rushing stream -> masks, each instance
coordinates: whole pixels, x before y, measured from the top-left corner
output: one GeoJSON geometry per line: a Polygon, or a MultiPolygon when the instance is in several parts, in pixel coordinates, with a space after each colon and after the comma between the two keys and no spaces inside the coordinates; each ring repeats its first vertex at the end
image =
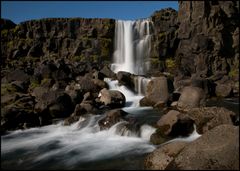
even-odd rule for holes
{"type": "MultiPolygon", "coordinates": [[[[11,131],[1,137],[1,167],[4,169],[40,169],[38,170],[47,169],[70,169],[74,170],[97,169],[143,169],[143,160],[146,154],[153,151],[156,147],[149,142],[150,136],[156,130],[151,125],[155,123],[161,117],[162,113],[150,107],[139,107],[139,101],[143,96],[148,79],[138,75],[136,78],[137,86],[134,93],[126,87],[118,85],[118,81],[105,78],[105,80],[108,84],[110,89],[122,91],[126,98],[126,106],[122,109],[129,113],[127,117],[134,117],[140,128],[135,132],[124,129],[124,122],[119,122],[114,125],[108,130],[100,130],[98,123],[105,115],[88,115],[80,117],[79,121],[69,126],[63,126],[62,121],[52,125],[24,130],[11,131]]],[[[114,60],[112,66],[113,72],[126,71],[139,75],[143,75],[148,68],[147,59],[149,54],[150,44],[150,28],[151,22],[148,20],[143,20],[139,21],[116,21],[114,60]]],[[[179,138],[176,140],[191,141],[199,137],[195,130],[188,138],[179,138]]]]}
{"type": "MultiPolygon", "coordinates": [[[[143,169],[143,159],[146,154],[157,148],[149,142],[150,135],[156,130],[150,125],[159,119],[161,112],[153,110],[152,108],[139,108],[139,101],[143,96],[144,90],[147,83],[148,79],[139,76],[135,81],[137,82],[135,91],[140,93],[135,94],[124,86],[119,86],[117,81],[111,80],[107,78],[105,80],[111,89],[120,91],[126,96],[126,106],[122,109],[129,113],[128,117],[133,117],[137,120],[136,124],[140,125],[136,133],[125,129],[124,123],[120,122],[114,125],[110,129],[101,131],[97,123],[105,115],[90,115],[81,118],[78,122],[68,126],[63,126],[62,121],[56,124],[51,125],[38,128],[33,128],[26,130],[21,130],[13,131],[1,137],[1,162],[2,168],[9,169],[143,169]]],[[[115,45],[114,60],[112,66],[113,72],[126,71],[136,74],[144,74],[146,67],[145,59],[148,58],[150,47],[150,26],[151,22],[149,20],[127,21],[120,21],[116,21],[115,40],[115,45]]]]}
{"type": "Polygon", "coordinates": [[[98,121],[105,116],[103,115],[88,115],[85,117],[81,117],[78,122],[68,126],[63,126],[61,121],[58,123],[53,125],[37,128],[33,128],[26,130],[17,130],[1,137],[1,159],[2,168],[13,169],[98,169],[143,169],[143,159],[146,153],[153,151],[156,147],[149,142],[150,135],[156,130],[151,125],[159,119],[161,113],[149,107],[138,107],[138,102],[144,96],[140,95],[136,95],[124,86],[118,86],[118,82],[105,79],[111,89],[123,92],[126,97],[126,106],[122,109],[129,113],[128,117],[133,117],[137,119],[137,124],[141,125],[137,132],[133,132],[124,129],[124,122],[120,122],[112,126],[110,129],[101,131],[98,125],[98,121]]]}
{"type": "Polygon", "coordinates": [[[155,147],[148,142],[149,136],[154,130],[151,126],[143,125],[140,130],[140,138],[133,134],[129,136],[121,136],[119,126],[121,126],[121,122],[113,126],[108,130],[100,131],[97,121],[103,116],[97,115],[91,116],[85,120],[83,119],[69,126],[62,126],[61,122],[55,125],[52,125],[39,128],[34,128],[22,131],[21,130],[15,131],[7,135],[3,136],[1,141],[2,147],[1,153],[2,163],[2,168],[15,169],[96,169],[133,168],[133,169],[142,168],[142,163],[140,163],[138,158],[142,158],[142,155],[155,149],[155,147]]]}

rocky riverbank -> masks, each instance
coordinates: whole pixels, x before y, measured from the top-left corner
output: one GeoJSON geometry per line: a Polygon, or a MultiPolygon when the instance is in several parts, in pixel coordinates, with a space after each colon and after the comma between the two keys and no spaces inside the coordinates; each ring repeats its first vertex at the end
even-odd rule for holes
{"type": "MultiPolygon", "coordinates": [[[[151,143],[159,147],[145,158],[144,169],[239,169],[239,115],[223,107],[216,106],[208,107],[207,102],[213,98],[217,99],[239,97],[239,2],[234,1],[198,2],[189,1],[185,2],[179,1],[179,12],[169,8],[154,12],[150,18],[153,24],[150,28],[151,33],[151,47],[148,61],[150,65],[145,74],[140,77],[146,79],[145,86],[141,91],[145,95],[140,101],[140,106],[149,106],[162,112],[163,116],[155,123],[151,125],[157,129],[150,137],[151,143]],[[194,130],[202,136],[191,142],[170,141],[176,138],[189,136],[194,130]]],[[[1,135],[10,130],[25,129],[53,124],[57,120],[64,120],[64,125],[70,125],[89,115],[102,114],[106,116],[97,122],[101,130],[107,130],[117,123],[123,121],[126,130],[136,131],[140,128],[134,124],[137,122],[122,109],[126,104],[126,98],[122,91],[110,90],[105,78],[112,80],[118,80],[119,84],[124,85],[136,93],[139,89],[139,76],[125,71],[114,73],[111,69],[111,64],[113,60],[115,20],[111,19],[84,19],[80,18],[68,19],[58,18],[27,21],[17,25],[10,21],[1,19],[1,135]]]]}

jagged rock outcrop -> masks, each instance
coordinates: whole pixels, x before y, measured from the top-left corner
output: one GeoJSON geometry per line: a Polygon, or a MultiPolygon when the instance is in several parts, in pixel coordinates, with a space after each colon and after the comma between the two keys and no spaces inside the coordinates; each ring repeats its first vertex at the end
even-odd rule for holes
{"type": "Polygon", "coordinates": [[[175,59],[182,74],[186,76],[190,76],[194,73],[204,78],[214,75],[221,74],[233,77],[238,77],[239,71],[238,72],[239,60],[239,42],[239,2],[235,1],[179,1],[178,21],[180,25],[179,24],[178,34],[179,44],[176,53],[175,59]]]}
{"type": "Polygon", "coordinates": [[[151,49],[150,59],[151,63],[151,72],[156,72],[156,69],[157,70],[163,71],[167,69],[172,69],[172,65],[171,67],[167,62],[166,64],[166,59],[168,58],[172,59],[174,56],[178,45],[177,32],[178,27],[177,18],[177,11],[171,8],[167,8],[159,11],[154,12],[151,18],[153,22],[154,26],[154,33],[151,40],[152,40],[151,49]]]}
{"type": "Polygon", "coordinates": [[[83,61],[96,62],[109,61],[113,52],[113,44],[115,21],[112,19],[96,19],[74,18],[50,18],[46,19],[34,20],[23,22],[15,26],[12,24],[6,24],[1,27],[1,46],[2,66],[17,66],[23,63],[34,62],[39,61],[40,57],[51,59],[67,58],[73,61],[83,61]]]}

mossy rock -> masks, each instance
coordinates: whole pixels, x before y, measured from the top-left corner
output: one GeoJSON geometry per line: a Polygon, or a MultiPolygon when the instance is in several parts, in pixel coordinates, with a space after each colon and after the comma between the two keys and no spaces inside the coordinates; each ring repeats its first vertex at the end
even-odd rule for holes
{"type": "Polygon", "coordinates": [[[29,89],[32,90],[37,87],[40,86],[39,82],[37,80],[33,80],[33,82],[32,80],[29,86],[29,89]]]}
{"type": "Polygon", "coordinates": [[[1,37],[7,37],[8,35],[8,29],[3,29],[5,30],[1,30],[1,37]]]}
{"type": "Polygon", "coordinates": [[[228,75],[230,78],[234,78],[239,76],[239,70],[237,69],[233,69],[233,68],[229,71],[228,75]]]}
{"type": "Polygon", "coordinates": [[[14,41],[12,40],[8,42],[7,43],[7,48],[9,49],[13,49],[14,47],[14,41]]]}
{"type": "Polygon", "coordinates": [[[167,71],[171,73],[174,73],[175,72],[177,68],[177,64],[175,60],[172,58],[168,58],[168,60],[167,58],[165,62],[167,70],[167,71]]]}
{"type": "Polygon", "coordinates": [[[5,83],[1,84],[1,96],[2,96],[9,93],[17,92],[17,90],[18,92],[17,87],[10,83],[5,83]]]}

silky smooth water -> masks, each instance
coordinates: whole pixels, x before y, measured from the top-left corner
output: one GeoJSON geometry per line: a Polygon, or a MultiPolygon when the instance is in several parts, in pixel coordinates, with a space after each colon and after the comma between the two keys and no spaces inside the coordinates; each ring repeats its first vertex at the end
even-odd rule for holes
{"type": "Polygon", "coordinates": [[[145,19],[143,20],[129,21],[117,20],[115,26],[115,38],[114,47],[113,62],[111,66],[112,70],[115,72],[121,71],[125,71],[129,72],[133,74],[140,75],[144,74],[150,67],[149,62],[148,60],[151,49],[151,27],[153,24],[149,19],[145,19]]]}
{"type": "MultiPolygon", "coordinates": [[[[97,121],[103,117],[99,115],[91,115],[86,118],[82,117],[78,122],[68,126],[63,126],[61,122],[55,125],[46,126],[39,128],[32,128],[24,131],[20,130],[11,132],[7,135],[1,137],[1,159],[2,168],[7,169],[89,169],[101,169],[99,168],[109,169],[113,168],[112,163],[107,160],[111,160],[124,165],[119,168],[127,168],[126,164],[132,161],[125,160],[126,158],[135,156],[136,158],[140,157],[144,154],[150,152],[156,148],[149,143],[149,137],[154,131],[156,129],[148,125],[142,125],[140,129],[140,136],[137,136],[134,132],[130,134],[129,131],[124,130],[124,122],[119,122],[107,130],[100,131],[97,121]],[[95,163],[99,163],[94,166],[90,163],[95,163]]],[[[134,158],[132,168],[141,168],[140,163],[135,163],[134,158]]]]}
{"type": "MultiPolygon", "coordinates": [[[[135,77],[135,93],[123,85],[119,85],[117,80],[112,80],[105,78],[111,90],[117,90],[122,92],[126,98],[126,105],[122,109],[129,113],[126,117],[134,120],[133,127],[137,129],[129,129],[126,125],[126,121],[119,122],[106,130],[101,130],[97,122],[106,115],[87,115],[81,116],[78,122],[68,126],[64,126],[61,120],[59,123],[42,127],[8,132],[6,135],[1,136],[1,165],[2,169],[23,169],[21,170],[36,169],[41,170],[48,169],[72,170],[103,169],[143,169],[143,161],[146,154],[153,151],[156,147],[149,142],[150,136],[156,129],[150,125],[154,124],[160,119],[162,112],[149,107],[139,107],[139,101],[143,96],[146,90],[146,86],[150,79],[141,76],[135,77]]],[[[147,20],[129,21],[120,21],[116,21],[114,62],[112,68],[114,72],[125,71],[142,76],[149,67],[147,60],[150,50],[150,40],[151,36],[150,29],[151,21],[147,20]]],[[[184,137],[178,140],[186,140],[184,137]]],[[[199,136],[195,136],[192,140],[199,136]]]]}

